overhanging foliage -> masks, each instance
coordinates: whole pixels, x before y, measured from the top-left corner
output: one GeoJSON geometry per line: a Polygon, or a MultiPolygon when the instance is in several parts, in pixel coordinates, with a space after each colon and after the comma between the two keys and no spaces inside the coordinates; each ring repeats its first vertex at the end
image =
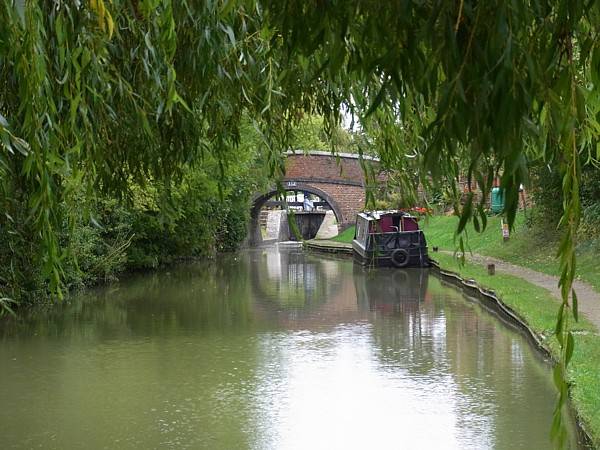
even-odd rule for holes
{"type": "MultiPolygon", "coordinates": [[[[335,130],[343,106],[359,118],[364,132],[376,145],[383,164],[413,177],[415,167],[423,181],[438,183],[455,178],[465,167],[470,180],[476,181],[486,197],[495,174],[501,174],[509,222],[514,220],[520,184],[527,181],[527,160],[541,159],[560,168],[563,175],[564,240],[560,248],[563,298],[556,331],[564,353],[556,378],[563,402],[566,397],[565,371],[573,346],[568,317],[577,317],[576,296],[570,291],[575,272],[575,239],[581,213],[579,190],[581,154],[589,161],[599,156],[600,12],[599,1],[568,0],[416,1],[335,0],[281,1],[114,0],[66,1],[3,0],[0,6],[0,200],[3,208],[2,233],[12,233],[7,241],[39,240],[35,253],[54,291],[60,293],[63,261],[70,256],[60,247],[56,233],[63,220],[57,205],[76,202],[75,191],[96,189],[125,196],[130,179],[142,185],[148,177],[169,181],[179,177],[185,164],[194,164],[205,151],[220,161],[219,176],[224,177],[226,156],[239,141],[239,126],[245,113],[262,135],[266,165],[275,176],[283,171],[281,156],[292,126],[306,112],[324,115],[327,130],[335,130]]],[[[460,210],[459,233],[471,219],[477,229],[485,224],[484,210],[469,197],[460,210]]]]}

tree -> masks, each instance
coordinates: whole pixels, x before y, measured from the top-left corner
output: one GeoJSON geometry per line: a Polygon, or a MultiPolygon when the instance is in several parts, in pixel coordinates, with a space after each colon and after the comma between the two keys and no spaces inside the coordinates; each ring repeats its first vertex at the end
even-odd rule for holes
{"type": "MultiPolygon", "coordinates": [[[[29,250],[59,293],[62,262],[68,256],[58,244],[59,204],[72,202],[75,185],[125,195],[129,178],[142,184],[148,175],[160,180],[177,178],[186,163],[209,151],[220,162],[230,145],[238,143],[241,118],[246,113],[262,136],[266,164],[272,174],[283,173],[281,153],[289,141],[291,127],[306,113],[324,116],[326,131],[331,134],[340,121],[341,106],[360,118],[363,131],[377,133],[382,164],[401,172],[417,154],[421,178],[452,179],[460,163],[468,166],[468,178],[477,181],[486,198],[494,173],[501,172],[509,223],[514,220],[520,184],[527,181],[527,161],[540,158],[559,169],[562,176],[564,238],[560,248],[562,301],[556,334],[563,350],[556,377],[563,405],[568,391],[563,377],[573,349],[573,336],[568,329],[571,315],[577,320],[577,299],[571,288],[575,273],[575,240],[581,214],[579,198],[582,153],[588,161],[598,156],[600,61],[600,2],[592,0],[476,1],[381,2],[373,0],[311,0],[300,2],[237,0],[214,2],[158,0],[94,0],[78,3],[3,0],[0,10],[0,134],[2,141],[1,166],[2,239],[14,246],[29,236],[40,236],[39,245],[29,250]]],[[[471,219],[476,229],[486,225],[483,208],[468,197],[460,212],[459,234],[471,219]]]]}

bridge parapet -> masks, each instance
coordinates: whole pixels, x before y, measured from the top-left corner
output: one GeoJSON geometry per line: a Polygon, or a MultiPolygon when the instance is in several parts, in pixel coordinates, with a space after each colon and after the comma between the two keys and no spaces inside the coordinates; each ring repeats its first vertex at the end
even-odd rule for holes
{"type": "MultiPolygon", "coordinates": [[[[314,151],[309,153],[286,152],[286,175],[284,180],[294,180],[308,182],[329,183],[360,186],[364,187],[365,183],[364,173],[360,162],[359,155],[355,154],[341,153],[335,156],[327,152],[314,151]]],[[[365,156],[363,159],[366,163],[378,163],[377,159],[365,156]]]]}

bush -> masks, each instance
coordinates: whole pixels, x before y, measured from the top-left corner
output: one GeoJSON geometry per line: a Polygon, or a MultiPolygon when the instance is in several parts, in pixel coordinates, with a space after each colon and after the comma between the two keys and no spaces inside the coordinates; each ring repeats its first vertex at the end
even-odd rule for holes
{"type": "Polygon", "coordinates": [[[593,166],[586,166],[583,171],[582,176],[581,194],[582,216],[581,232],[583,237],[589,239],[598,239],[600,236],[600,169],[593,166]]]}
{"type": "MultiPolygon", "coordinates": [[[[71,198],[68,204],[77,205],[75,210],[67,210],[66,201],[59,212],[66,218],[59,231],[63,274],[60,278],[67,288],[76,288],[115,278],[125,270],[150,269],[184,258],[210,256],[219,251],[229,251],[237,249],[246,236],[252,194],[264,188],[269,181],[266,171],[267,164],[257,160],[261,140],[250,132],[253,128],[248,125],[239,148],[221,149],[221,167],[208,152],[197,167],[183,166],[181,178],[166,184],[149,180],[142,186],[130,181],[128,202],[123,203],[107,195],[99,195],[94,201],[86,200],[82,186],[75,186],[69,195],[78,195],[75,202],[71,198]]],[[[39,237],[31,227],[27,198],[23,197],[18,185],[0,185],[0,204],[4,208],[0,218],[0,313],[15,303],[49,300],[47,258],[43,251],[39,237]]]]}
{"type": "Polygon", "coordinates": [[[251,195],[259,188],[259,179],[266,179],[260,172],[255,173],[243,163],[230,168],[230,176],[219,184],[214,175],[219,169],[208,160],[203,167],[190,169],[179,184],[166,188],[162,185],[157,185],[135,189],[132,226],[134,237],[128,252],[128,266],[133,269],[141,269],[154,268],[183,258],[211,256],[220,251],[231,251],[237,249],[245,238],[248,226],[251,195]]]}
{"type": "Polygon", "coordinates": [[[534,226],[542,231],[555,232],[562,214],[562,178],[558,171],[549,169],[549,167],[541,163],[537,163],[530,168],[532,187],[530,193],[534,206],[528,218],[527,226],[534,226]]]}
{"type": "Polygon", "coordinates": [[[3,201],[5,208],[2,215],[0,213],[0,297],[7,300],[2,301],[3,306],[0,310],[4,310],[4,306],[9,306],[14,303],[28,303],[34,299],[42,301],[48,297],[45,287],[45,280],[39,264],[41,250],[39,241],[31,238],[34,234],[27,216],[25,209],[19,206],[24,202],[16,193],[16,199],[3,201]]]}
{"type": "Polygon", "coordinates": [[[133,233],[130,212],[114,199],[103,198],[95,201],[87,208],[83,208],[72,230],[65,225],[64,240],[74,258],[65,264],[65,281],[68,287],[72,288],[81,287],[103,281],[113,280],[127,268],[127,252],[133,233]]]}
{"type": "MultiPolygon", "coordinates": [[[[541,164],[536,164],[531,168],[532,180],[532,188],[531,193],[534,205],[529,221],[529,225],[551,232],[555,232],[562,214],[562,175],[556,170],[552,170],[541,164]]],[[[600,170],[592,165],[584,165],[582,169],[582,175],[580,191],[580,198],[582,210],[581,235],[583,239],[597,239],[600,235],[600,170]]]]}

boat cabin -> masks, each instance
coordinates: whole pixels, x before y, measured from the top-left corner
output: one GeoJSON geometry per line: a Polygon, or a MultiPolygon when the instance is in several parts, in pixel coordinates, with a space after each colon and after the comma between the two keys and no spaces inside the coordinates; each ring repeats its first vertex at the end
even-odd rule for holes
{"type": "Polygon", "coordinates": [[[365,212],[357,214],[355,237],[352,244],[356,261],[365,264],[372,264],[380,266],[411,267],[429,267],[429,262],[425,237],[418,225],[418,218],[404,212],[395,210],[377,211],[365,212]]]}

